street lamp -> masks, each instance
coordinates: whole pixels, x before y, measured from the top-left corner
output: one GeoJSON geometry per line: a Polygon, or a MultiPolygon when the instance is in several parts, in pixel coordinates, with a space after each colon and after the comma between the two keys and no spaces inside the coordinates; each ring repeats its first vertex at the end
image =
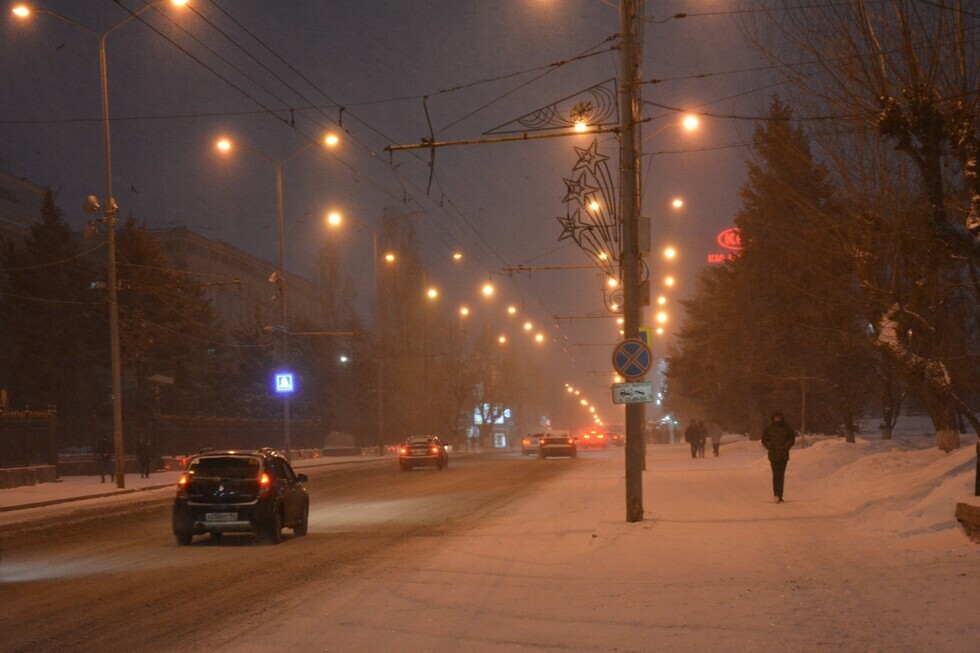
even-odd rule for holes
{"type": "MultiPolygon", "coordinates": [[[[276,159],[258,150],[243,144],[234,142],[227,138],[222,138],[216,142],[217,149],[226,153],[237,147],[262,159],[273,165],[275,171],[278,241],[278,271],[273,275],[278,291],[278,331],[280,335],[279,344],[280,348],[279,355],[280,364],[284,369],[288,364],[289,343],[286,308],[286,278],[284,266],[284,229],[282,172],[285,163],[319,142],[311,141],[283,159],[276,159]]],[[[287,459],[291,458],[290,405],[290,397],[287,391],[283,396],[283,441],[287,459]]],[[[329,147],[337,143],[336,137],[328,134],[322,142],[329,147]]]]}
{"type": "MultiPolygon", "coordinates": [[[[106,40],[110,34],[141,14],[166,0],[156,0],[147,4],[111,26],[103,32],[99,32],[50,10],[42,9],[33,9],[26,5],[17,5],[11,12],[20,19],[25,19],[33,13],[49,15],[95,37],[99,43],[100,82],[105,170],[105,198],[101,207],[106,228],[108,257],[107,266],[107,298],[109,313],[111,375],[113,410],[113,435],[116,483],[118,488],[125,488],[125,470],[122,410],[121,362],[117,283],[115,226],[118,208],[112,193],[111,148],[108,91],[106,40]]],[[[85,203],[86,210],[92,212],[100,209],[98,202],[89,198],[85,203]]],[[[175,6],[183,6],[188,0],[169,0],[175,6]]]]}
{"type": "MultiPolygon", "coordinates": [[[[377,231],[358,219],[350,217],[352,221],[372,234],[375,304],[374,327],[375,336],[376,374],[376,414],[378,434],[378,455],[383,456],[385,452],[384,437],[384,428],[383,357],[381,353],[382,340],[381,327],[381,296],[380,262],[377,231]]],[[[326,222],[331,228],[338,228],[342,223],[344,218],[339,212],[333,211],[327,215],[326,222]]],[[[394,254],[388,253],[384,258],[390,263],[395,260],[394,254]]]]}

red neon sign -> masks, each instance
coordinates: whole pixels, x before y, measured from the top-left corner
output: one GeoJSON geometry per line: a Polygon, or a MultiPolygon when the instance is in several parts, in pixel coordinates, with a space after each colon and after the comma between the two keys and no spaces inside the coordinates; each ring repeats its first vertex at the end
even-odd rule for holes
{"type": "Polygon", "coordinates": [[[738,251],[743,248],[739,231],[737,227],[732,227],[719,233],[716,240],[719,245],[727,249],[738,251]]]}

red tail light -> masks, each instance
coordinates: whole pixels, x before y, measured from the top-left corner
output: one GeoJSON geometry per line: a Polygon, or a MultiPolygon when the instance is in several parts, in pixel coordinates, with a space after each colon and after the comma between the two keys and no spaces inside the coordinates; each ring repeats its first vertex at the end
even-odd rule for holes
{"type": "Polygon", "coordinates": [[[189,477],[187,473],[183,473],[180,477],[177,484],[177,496],[180,498],[185,498],[188,496],[187,491],[187,486],[189,482],[189,477]]]}
{"type": "Polygon", "coordinates": [[[401,447],[399,450],[399,455],[408,455],[408,448],[406,447],[401,447]]]}
{"type": "Polygon", "coordinates": [[[430,448],[431,453],[436,455],[439,454],[440,451],[438,447],[437,447],[434,446],[430,448]]]}
{"type": "Polygon", "coordinates": [[[263,472],[259,478],[259,495],[262,496],[268,494],[272,486],[272,480],[271,476],[263,472]]]}

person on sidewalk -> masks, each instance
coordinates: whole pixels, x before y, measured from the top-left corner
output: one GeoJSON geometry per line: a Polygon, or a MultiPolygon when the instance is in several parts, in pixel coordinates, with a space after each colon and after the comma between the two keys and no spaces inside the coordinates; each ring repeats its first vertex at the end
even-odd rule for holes
{"type": "Polygon", "coordinates": [[[784,479],[790,450],[795,445],[795,433],[784,420],[782,412],[778,410],[773,412],[770,423],[764,428],[761,440],[763,445],[767,450],[772,470],[772,476],[774,500],[777,504],[783,502],[784,479]]]}
{"type": "Polygon", "coordinates": [[[702,420],[698,420],[697,425],[697,434],[698,440],[697,445],[697,454],[699,458],[703,458],[705,455],[705,448],[708,435],[707,428],[702,420]]]}
{"type": "Polygon", "coordinates": [[[151,444],[148,438],[143,437],[139,439],[137,450],[137,458],[140,470],[141,478],[149,478],[152,458],[151,444]]]}
{"type": "Polygon", "coordinates": [[[689,424],[685,430],[684,435],[684,439],[690,446],[692,459],[697,458],[698,442],[698,432],[696,420],[691,419],[689,424]]]}
{"type": "Polygon", "coordinates": [[[98,442],[96,449],[96,455],[102,483],[105,483],[107,474],[111,477],[111,470],[112,444],[107,436],[103,435],[98,442]]]}
{"type": "Polygon", "coordinates": [[[722,429],[716,424],[712,424],[710,431],[710,437],[713,449],[713,455],[718,458],[719,455],[721,438],[722,436],[722,429]]]}

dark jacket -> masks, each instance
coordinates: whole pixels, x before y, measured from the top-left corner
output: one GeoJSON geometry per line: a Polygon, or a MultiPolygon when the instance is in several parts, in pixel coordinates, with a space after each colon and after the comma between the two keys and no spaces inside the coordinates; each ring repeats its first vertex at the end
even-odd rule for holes
{"type": "Polygon", "coordinates": [[[775,461],[788,460],[790,450],[795,443],[795,431],[782,420],[778,421],[773,420],[764,429],[761,440],[763,445],[767,450],[769,459],[775,461]]]}

